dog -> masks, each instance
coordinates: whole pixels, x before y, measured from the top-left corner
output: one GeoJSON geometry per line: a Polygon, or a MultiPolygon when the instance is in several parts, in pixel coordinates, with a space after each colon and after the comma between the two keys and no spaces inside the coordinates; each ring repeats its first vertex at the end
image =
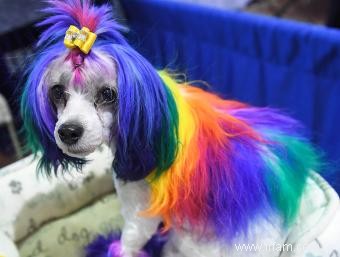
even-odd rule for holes
{"type": "MultiPolygon", "coordinates": [[[[37,53],[27,72],[26,83],[22,97],[21,109],[27,141],[33,153],[40,153],[39,169],[49,175],[66,171],[71,167],[81,168],[87,163],[86,156],[103,143],[111,148],[115,158],[113,165],[114,181],[125,221],[120,242],[114,256],[132,257],[145,255],[140,250],[156,231],[160,223],[164,224],[162,231],[168,231],[169,237],[162,256],[248,256],[252,253],[239,253],[232,245],[236,242],[270,242],[283,243],[299,211],[300,200],[311,170],[318,170],[320,163],[319,154],[303,136],[300,123],[274,109],[253,107],[236,101],[225,100],[216,95],[193,86],[186,82],[179,82],[165,71],[158,71],[143,57],[133,49],[122,35],[125,29],[112,18],[112,9],[107,5],[96,7],[88,0],[48,0],[50,6],[44,10],[48,17],[39,24],[45,28],[37,44],[37,53]]],[[[253,254],[257,256],[273,256],[273,252],[262,255],[253,254]]]]}

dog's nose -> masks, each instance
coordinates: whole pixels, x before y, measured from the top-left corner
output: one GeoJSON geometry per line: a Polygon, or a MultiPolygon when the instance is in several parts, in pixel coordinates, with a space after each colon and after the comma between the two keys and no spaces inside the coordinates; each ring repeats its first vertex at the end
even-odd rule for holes
{"type": "Polygon", "coordinates": [[[70,123],[61,125],[58,131],[59,137],[62,142],[68,145],[70,145],[74,144],[80,139],[83,134],[84,130],[82,126],[78,124],[72,123],[70,123]]]}

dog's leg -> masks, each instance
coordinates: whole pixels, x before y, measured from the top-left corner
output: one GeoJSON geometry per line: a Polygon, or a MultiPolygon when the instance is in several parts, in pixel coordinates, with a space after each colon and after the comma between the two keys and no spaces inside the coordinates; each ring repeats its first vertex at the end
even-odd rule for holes
{"type": "Polygon", "coordinates": [[[141,249],[156,231],[160,222],[160,218],[146,218],[139,215],[140,212],[146,209],[149,202],[150,192],[148,184],[143,180],[135,182],[124,182],[114,178],[115,185],[121,204],[121,212],[125,222],[122,232],[121,242],[122,246],[122,255],[125,257],[135,257],[141,249]]]}

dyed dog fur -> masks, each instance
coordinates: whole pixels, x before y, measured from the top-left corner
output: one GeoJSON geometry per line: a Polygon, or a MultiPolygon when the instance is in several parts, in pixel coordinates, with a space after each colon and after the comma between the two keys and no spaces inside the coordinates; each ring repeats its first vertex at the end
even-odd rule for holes
{"type": "Polygon", "coordinates": [[[239,102],[226,100],[183,82],[178,82],[164,71],[158,71],[129,45],[121,34],[124,28],[111,18],[112,9],[106,5],[95,7],[87,0],[49,1],[50,6],[44,10],[48,17],[39,25],[47,27],[37,44],[37,54],[27,73],[27,79],[21,107],[28,143],[34,153],[40,153],[40,169],[49,174],[65,171],[74,166],[80,169],[86,162],[85,156],[94,151],[101,144],[109,145],[116,158],[113,164],[115,185],[122,204],[122,212],[126,223],[122,233],[120,256],[128,257],[135,256],[156,230],[162,220],[165,225],[164,230],[171,230],[169,246],[165,250],[164,256],[225,256],[225,249],[233,242],[250,239],[260,233],[253,227],[264,227],[269,224],[277,230],[276,236],[282,237],[293,223],[299,209],[300,200],[310,171],[319,169],[319,156],[303,136],[299,123],[276,110],[268,108],[256,108],[239,102]],[[80,27],[86,26],[98,36],[91,51],[86,55],[77,50],[69,50],[62,44],[65,33],[70,25],[80,27]],[[84,129],[81,138],[74,144],[65,144],[61,138],[60,128],[70,121],[75,122],[84,129]]]}

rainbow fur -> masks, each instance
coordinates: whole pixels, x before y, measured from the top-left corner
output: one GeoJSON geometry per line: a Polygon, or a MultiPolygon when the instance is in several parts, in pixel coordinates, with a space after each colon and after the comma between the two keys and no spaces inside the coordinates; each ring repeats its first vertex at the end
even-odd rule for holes
{"type": "MultiPolygon", "coordinates": [[[[129,181],[134,181],[147,178],[152,188],[151,203],[144,215],[161,215],[165,222],[166,228],[179,227],[186,221],[195,232],[210,238],[218,237],[227,241],[247,232],[250,223],[262,218],[265,219],[273,213],[281,214],[286,225],[291,224],[299,208],[299,202],[310,170],[317,170],[319,163],[317,154],[308,142],[301,136],[299,123],[275,110],[267,108],[255,108],[233,101],[227,101],[187,84],[178,84],[164,72],[159,73],[140,55],[130,47],[119,32],[123,29],[111,17],[111,10],[108,6],[96,7],[91,6],[90,1],[67,0],[65,1],[47,1],[52,5],[45,10],[49,17],[40,24],[49,27],[41,36],[38,45],[39,52],[28,71],[27,83],[22,98],[22,111],[28,142],[34,153],[42,152],[40,167],[49,174],[61,165],[66,170],[70,164],[79,168],[86,160],[68,157],[57,148],[53,133],[56,121],[56,117],[48,102],[47,93],[44,89],[44,79],[46,68],[53,60],[65,53],[73,54],[63,46],[63,36],[70,25],[80,27],[85,26],[98,35],[97,39],[90,53],[84,57],[86,66],[113,73],[113,67],[109,67],[103,58],[103,54],[116,62],[119,104],[118,110],[118,129],[114,132],[117,148],[114,168],[118,178],[129,181]]],[[[83,73],[75,74],[77,84],[81,84],[83,73]]]]}
{"type": "Polygon", "coordinates": [[[264,218],[272,212],[276,211],[283,215],[285,225],[291,224],[298,210],[300,197],[305,185],[306,179],[310,171],[319,167],[319,158],[315,151],[307,141],[299,135],[300,126],[296,121],[281,114],[275,110],[267,108],[254,108],[238,102],[223,100],[216,96],[185,84],[179,85],[165,73],[160,74],[166,86],[174,97],[179,116],[178,135],[178,152],[177,157],[170,169],[161,174],[157,171],[148,178],[152,187],[152,198],[150,207],[145,214],[160,215],[164,218],[166,226],[180,226],[187,220],[197,232],[212,234],[228,240],[245,232],[250,222],[258,218],[264,218]]]}

